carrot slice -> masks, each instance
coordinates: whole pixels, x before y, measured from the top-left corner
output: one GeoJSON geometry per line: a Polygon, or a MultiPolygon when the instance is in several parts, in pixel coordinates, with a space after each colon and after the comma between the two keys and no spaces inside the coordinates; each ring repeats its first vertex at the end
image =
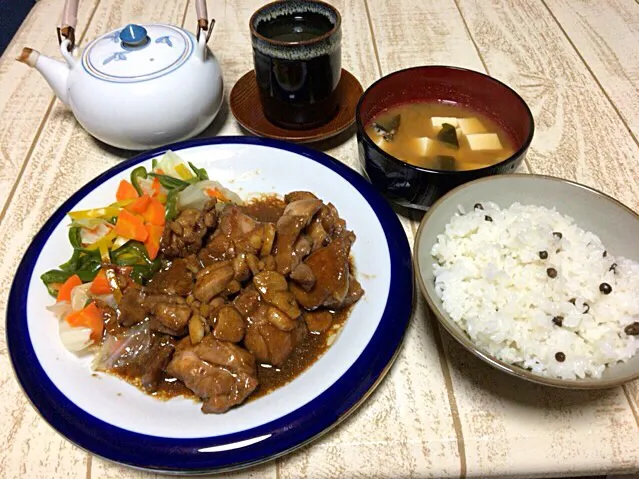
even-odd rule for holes
{"type": "Polygon", "coordinates": [[[101,339],[104,327],[104,321],[100,311],[93,301],[82,310],[71,313],[65,318],[69,325],[76,327],[88,327],[92,332],[90,336],[93,341],[97,343],[101,339]]]}
{"type": "Polygon", "coordinates": [[[101,269],[96,276],[93,281],[89,290],[92,293],[98,295],[109,294],[112,292],[111,287],[109,281],[106,276],[104,269],[101,269]]]}
{"type": "Polygon", "coordinates": [[[129,199],[133,199],[138,197],[138,193],[131,183],[126,180],[121,180],[118,189],[116,193],[116,197],[117,201],[121,201],[129,199]]]}
{"type": "Polygon", "coordinates": [[[57,301],[71,301],[71,292],[73,288],[83,283],[78,275],[72,275],[60,286],[57,297],[57,301]]]}
{"type": "Polygon", "coordinates": [[[216,198],[222,201],[228,201],[225,195],[223,194],[218,190],[214,188],[208,188],[204,191],[208,196],[212,198],[216,198]]]}
{"type": "Polygon", "coordinates": [[[153,191],[152,197],[157,197],[161,192],[161,185],[159,179],[156,177],[154,177],[152,182],[151,187],[153,191]]]}
{"type": "Polygon", "coordinates": [[[164,227],[160,225],[155,225],[150,223],[146,223],[145,226],[147,230],[148,234],[147,240],[144,243],[148,253],[150,259],[153,260],[156,258],[159,251],[161,238],[162,236],[164,227]]]}
{"type": "Polygon", "coordinates": [[[143,215],[145,222],[160,226],[165,225],[165,208],[159,200],[155,198],[151,198],[147,208],[143,215]]]}
{"type": "Polygon", "coordinates": [[[115,228],[115,233],[126,238],[143,242],[147,239],[148,234],[143,221],[140,217],[131,213],[126,210],[122,210],[118,218],[115,228]]]}
{"type": "Polygon", "coordinates": [[[149,203],[150,197],[146,194],[136,199],[133,203],[126,207],[127,210],[134,213],[141,214],[147,209],[149,203]]]}

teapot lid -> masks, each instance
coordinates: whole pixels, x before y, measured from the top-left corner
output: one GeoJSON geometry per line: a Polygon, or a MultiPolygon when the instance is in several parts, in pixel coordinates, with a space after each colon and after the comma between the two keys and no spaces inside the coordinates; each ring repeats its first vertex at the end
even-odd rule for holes
{"type": "Polygon", "coordinates": [[[156,24],[142,25],[131,24],[101,36],[89,44],[82,55],[82,65],[88,73],[99,79],[111,82],[122,83],[134,83],[151,80],[160,77],[178,69],[188,60],[194,50],[194,37],[178,27],[164,24],[156,24]]]}

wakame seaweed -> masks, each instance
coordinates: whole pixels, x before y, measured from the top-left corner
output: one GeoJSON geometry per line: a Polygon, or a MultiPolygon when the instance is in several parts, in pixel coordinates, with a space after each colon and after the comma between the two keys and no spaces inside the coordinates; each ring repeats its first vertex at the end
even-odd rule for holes
{"type": "Polygon", "coordinates": [[[437,135],[437,140],[445,144],[451,148],[455,149],[459,149],[459,143],[457,135],[456,128],[452,125],[448,123],[443,123],[441,129],[437,135]]]}

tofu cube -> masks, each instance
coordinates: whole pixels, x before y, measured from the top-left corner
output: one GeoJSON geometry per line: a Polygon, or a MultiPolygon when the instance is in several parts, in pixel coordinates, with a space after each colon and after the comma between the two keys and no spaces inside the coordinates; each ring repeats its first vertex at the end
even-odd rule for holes
{"type": "Polygon", "coordinates": [[[431,117],[431,122],[433,130],[437,133],[441,130],[443,124],[446,123],[450,124],[456,127],[458,126],[458,118],[454,117],[431,117]]]}
{"type": "Polygon", "coordinates": [[[458,123],[461,130],[465,135],[467,135],[479,133],[483,133],[487,131],[486,129],[479,119],[472,117],[474,118],[462,118],[458,119],[458,123]]]}
{"type": "Polygon", "coordinates": [[[496,133],[482,133],[478,134],[474,134],[468,135],[466,137],[468,141],[470,149],[474,151],[487,150],[499,150],[503,148],[498,136],[496,133]]]}
{"type": "Polygon", "coordinates": [[[413,140],[415,143],[415,151],[421,156],[429,156],[429,150],[432,146],[435,141],[427,137],[418,137],[413,140]]]}

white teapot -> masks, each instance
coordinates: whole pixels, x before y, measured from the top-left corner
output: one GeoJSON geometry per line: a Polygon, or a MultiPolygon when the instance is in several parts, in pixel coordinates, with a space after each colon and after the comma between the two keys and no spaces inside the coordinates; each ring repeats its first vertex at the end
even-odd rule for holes
{"type": "Polygon", "coordinates": [[[74,35],[77,0],[67,0],[63,17],[62,27],[58,29],[61,53],[65,62],[58,61],[29,48],[24,49],[18,59],[39,71],[63,103],[71,109],[80,124],[93,136],[104,142],[117,147],[134,150],[149,149],[191,137],[203,131],[217,115],[223,100],[223,80],[220,66],[207,44],[214,22],[208,23],[204,0],[197,1],[198,19],[197,36],[176,26],[165,24],[131,24],[105,34],[89,43],[81,54],[74,56],[74,35]]]}

